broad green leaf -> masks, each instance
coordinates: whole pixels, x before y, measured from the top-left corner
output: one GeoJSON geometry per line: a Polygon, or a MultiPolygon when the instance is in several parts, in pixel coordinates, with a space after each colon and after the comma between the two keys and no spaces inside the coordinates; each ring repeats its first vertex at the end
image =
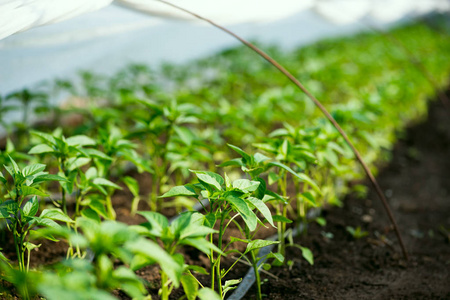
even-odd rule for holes
{"type": "Polygon", "coordinates": [[[77,136],[73,136],[66,139],[66,143],[70,146],[92,146],[96,144],[96,142],[92,139],[84,135],[75,135],[77,136]]]}
{"type": "Polygon", "coordinates": [[[12,157],[8,155],[9,158],[12,164],[13,168],[15,174],[20,173],[20,170],[17,164],[12,157]]]}
{"type": "Polygon", "coordinates": [[[266,190],[267,188],[266,183],[264,179],[258,177],[258,178],[255,179],[260,183],[257,189],[254,194],[255,194],[256,198],[263,200],[261,199],[263,199],[265,194],[266,194],[266,190]]]}
{"type": "Polygon", "coordinates": [[[260,182],[258,181],[251,181],[247,179],[238,179],[234,181],[233,182],[233,188],[239,189],[240,190],[245,193],[247,193],[252,192],[256,190],[260,184],[260,182]]]}
{"type": "Polygon", "coordinates": [[[214,228],[214,226],[216,222],[216,215],[213,213],[207,213],[209,214],[205,215],[204,225],[205,225],[211,228],[214,228]]]}
{"type": "Polygon", "coordinates": [[[89,149],[84,149],[84,151],[89,157],[93,157],[105,160],[107,160],[111,161],[112,159],[111,157],[100,151],[96,149],[88,148],[89,149]]]}
{"type": "Polygon", "coordinates": [[[258,249],[271,245],[277,244],[280,242],[276,241],[273,241],[257,239],[258,240],[252,240],[252,241],[248,243],[245,253],[248,253],[253,250],[258,249]]]}
{"type": "Polygon", "coordinates": [[[309,248],[299,246],[300,250],[301,248],[303,258],[308,261],[309,264],[312,265],[314,264],[314,258],[313,254],[309,248]]]}
{"type": "Polygon", "coordinates": [[[224,285],[223,287],[222,296],[225,300],[225,295],[230,291],[236,289],[238,284],[243,280],[241,279],[236,279],[232,280],[227,280],[224,285]]]}
{"type": "Polygon", "coordinates": [[[90,198],[87,205],[98,214],[103,217],[107,219],[108,218],[108,214],[106,211],[105,205],[100,201],[99,200],[91,199],[90,198]]]}
{"type": "Polygon", "coordinates": [[[242,158],[236,158],[222,163],[219,165],[217,166],[219,167],[236,166],[241,166],[241,167],[245,166],[245,165],[242,160],[242,158]]]}
{"type": "Polygon", "coordinates": [[[197,298],[198,288],[198,283],[196,279],[190,274],[183,274],[181,278],[181,283],[187,299],[190,300],[194,300],[197,298]]]}
{"type": "Polygon", "coordinates": [[[303,192],[301,195],[302,198],[311,205],[315,207],[317,206],[315,199],[311,192],[303,192]]]}
{"type": "Polygon", "coordinates": [[[264,218],[274,227],[276,227],[273,222],[272,214],[268,207],[267,206],[263,201],[257,198],[251,197],[250,197],[245,200],[248,201],[264,216],[264,218]]]}
{"type": "Polygon", "coordinates": [[[216,246],[212,243],[208,241],[204,238],[199,237],[197,238],[186,238],[181,241],[180,240],[180,244],[192,246],[193,247],[208,255],[210,255],[211,251],[212,250],[222,255],[224,255],[224,253],[216,246]]]}
{"type": "Polygon", "coordinates": [[[24,168],[23,167],[22,173],[24,177],[30,176],[43,171],[46,167],[46,165],[44,164],[32,164],[34,165],[29,165],[24,168]]]}
{"type": "Polygon", "coordinates": [[[53,136],[49,134],[37,131],[33,131],[33,129],[30,133],[41,138],[46,141],[50,143],[51,144],[56,145],[56,142],[53,136]]]}
{"type": "Polygon", "coordinates": [[[0,204],[0,213],[3,218],[9,218],[11,214],[17,215],[18,206],[17,202],[16,202],[13,200],[8,200],[0,204]]]}
{"type": "Polygon", "coordinates": [[[126,185],[135,198],[139,196],[139,185],[137,181],[137,180],[132,177],[128,176],[127,176],[122,179],[122,180],[126,185]]]}
{"type": "Polygon", "coordinates": [[[23,198],[24,197],[31,195],[34,195],[44,197],[50,196],[49,195],[43,192],[36,188],[28,186],[22,186],[21,189],[23,198]]]}
{"type": "Polygon", "coordinates": [[[221,300],[222,298],[213,290],[209,288],[203,288],[198,291],[198,296],[200,299],[201,300],[221,300]]]}
{"type": "Polygon", "coordinates": [[[33,183],[34,184],[42,182],[51,181],[67,181],[67,179],[58,175],[52,174],[41,174],[43,175],[39,175],[34,178],[33,183]]]}
{"type": "Polygon", "coordinates": [[[199,171],[189,170],[194,173],[195,173],[197,177],[200,181],[205,183],[209,185],[210,186],[214,186],[217,191],[221,191],[222,190],[222,186],[225,182],[223,178],[218,174],[212,172],[204,171],[199,171]]]}
{"type": "Polygon", "coordinates": [[[246,224],[250,230],[250,231],[254,231],[256,229],[257,223],[257,218],[253,211],[252,211],[244,200],[231,194],[226,196],[226,199],[241,216],[246,224]]]}
{"type": "Polygon", "coordinates": [[[73,157],[68,159],[66,164],[69,171],[71,171],[79,168],[89,163],[91,160],[90,158],[82,157],[77,158],[73,157]]]}
{"type": "Polygon", "coordinates": [[[35,146],[29,150],[28,154],[34,154],[51,153],[56,151],[51,147],[46,144],[40,144],[35,146]]]}
{"type": "Polygon", "coordinates": [[[81,215],[86,218],[89,219],[93,220],[99,223],[101,222],[101,221],[100,217],[96,211],[90,208],[86,208],[81,211],[81,215]]]}
{"type": "Polygon", "coordinates": [[[52,228],[59,229],[62,227],[54,221],[50,219],[47,218],[33,217],[30,223],[35,224],[38,226],[50,227],[52,228]]]}
{"type": "Polygon", "coordinates": [[[5,185],[7,182],[7,181],[2,172],[0,170],[0,181],[4,183],[5,185]]]}
{"type": "Polygon", "coordinates": [[[60,210],[61,209],[52,208],[54,209],[44,209],[41,214],[40,217],[41,218],[45,218],[60,221],[68,223],[74,223],[74,221],[60,210]]]}
{"type": "Polygon", "coordinates": [[[149,233],[160,238],[165,228],[167,228],[169,225],[168,219],[160,213],[148,211],[143,211],[145,212],[139,212],[137,213],[141,215],[145,218],[146,218],[150,225],[151,228],[149,233]]]}
{"type": "Polygon", "coordinates": [[[34,217],[38,211],[39,207],[39,202],[36,196],[34,196],[25,204],[23,208],[23,212],[24,216],[29,217],[34,217]]]}
{"type": "Polygon", "coordinates": [[[177,196],[195,196],[197,195],[194,189],[188,186],[176,186],[174,187],[173,187],[167,192],[163,194],[160,198],[174,197],[177,196]]]}
{"type": "Polygon", "coordinates": [[[40,247],[41,245],[42,244],[37,245],[29,242],[25,242],[24,244],[28,251],[31,251],[35,249],[40,247]]]}
{"type": "Polygon", "coordinates": [[[252,163],[252,159],[251,156],[244,151],[240,148],[236,146],[229,144],[227,144],[228,146],[242,156],[244,164],[250,164],[252,163]]]}
{"type": "Polygon", "coordinates": [[[318,192],[321,193],[320,189],[314,181],[309,177],[305,174],[296,172],[289,167],[284,164],[277,162],[270,162],[269,165],[278,167],[284,169],[299,179],[300,181],[308,183],[310,186],[318,192]]]}
{"type": "Polygon", "coordinates": [[[293,221],[281,215],[273,215],[272,218],[273,216],[273,221],[276,222],[288,223],[292,223],[293,221]]]}
{"type": "Polygon", "coordinates": [[[98,177],[100,178],[94,178],[92,182],[97,185],[104,186],[112,187],[113,188],[118,189],[122,189],[121,187],[114,183],[109,180],[105,179],[106,178],[102,178],[98,177]]]}
{"type": "Polygon", "coordinates": [[[284,257],[281,253],[275,252],[277,253],[270,252],[266,257],[267,259],[272,258],[276,259],[279,263],[283,263],[285,258],[284,257]]]}
{"type": "Polygon", "coordinates": [[[159,264],[162,269],[169,277],[174,283],[175,287],[179,287],[180,278],[182,274],[182,267],[165,251],[156,243],[142,238],[137,240],[126,243],[125,247],[135,253],[138,253],[147,257],[159,263],[159,264]]]}

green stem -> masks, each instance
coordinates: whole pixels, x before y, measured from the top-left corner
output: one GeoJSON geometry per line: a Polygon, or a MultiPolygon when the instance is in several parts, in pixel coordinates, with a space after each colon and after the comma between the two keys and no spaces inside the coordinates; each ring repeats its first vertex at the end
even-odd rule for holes
{"type": "Polygon", "coordinates": [[[106,202],[108,215],[110,219],[115,220],[116,218],[116,213],[114,209],[112,203],[111,196],[109,193],[106,198],[106,202]]]}
{"type": "MultiPolygon", "coordinates": [[[[219,290],[219,294],[222,298],[222,280],[220,264],[221,262],[221,255],[219,254],[217,258],[216,270],[217,274],[218,286],[219,290]]],[[[224,223],[226,213],[224,211],[221,215],[220,227],[219,228],[218,248],[221,250],[222,250],[222,242],[224,231],[223,225],[224,223]]]]}
{"type": "Polygon", "coordinates": [[[257,298],[258,300],[262,300],[261,285],[261,283],[259,271],[257,262],[258,262],[256,257],[253,250],[252,252],[251,250],[251,256],[253,268],[257,286],[257,298]]]}
{"type": "Polygon", "coordinates": [[[161,299],[164,300],[168,300],[169,298],[169,293],[168,284],[169,286],[168,278],[167,274],[163,271],[161,269],[161,299]]]}

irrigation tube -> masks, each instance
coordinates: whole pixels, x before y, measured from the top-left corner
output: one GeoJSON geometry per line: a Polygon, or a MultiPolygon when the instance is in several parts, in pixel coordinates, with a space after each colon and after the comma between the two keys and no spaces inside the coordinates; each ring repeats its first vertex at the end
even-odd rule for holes
{"type": "Polygon", "coordinates": [[[409,260],[407,251],[405,247],[398,227],[392,212],[382,191],[378,183],[369,168],[365,163],[362,157],[345,132],[318,99],[315,98],[292,74],[267,54],[257,47],[229,30],[224,27],[219,25],[214,22],[195,13],[171,3],[163,0],[154,0],[159,2],[164,3],[172,7],[185,12],[197,18],[207,22],[217,28],[232,36],[251,49],[258,54],[275,67],[283,74],[303,92],[307,95],[307,96],[320,110],[332,124],[344,139],[349,146],[367,175],[375,189],[389,219],[394,228],[395,233],[406,261],[409,260]]]}
{"type": "MultiPolygon", "coordinates": [[[[240,284],[234,291],[226,300],[241,300],[246,294],[251,287],[255,283],[255,279],[254,270],[251,266],[249,270],[240,284]]],[[[262,257],[269,254],[272,250],[276,244],[271,245],[267,246],[260,249],[257,256],[262,257]]],[[[296,236],[305,231],[308,228],[302,223],[301,223],[292,230],[292,235],[296,236]]],[[[307,215],[307,219],[310,220],[320,215],[321,211],[319,208],[315,209],[314,208],[309,211],[307,215]]],[[[265,240],[271,241],[278,239],[278,234],[276,234],[265,240]]],[[[259,260],[257,265],[258,267],[266,261],[266,258],[259,260]]]]}

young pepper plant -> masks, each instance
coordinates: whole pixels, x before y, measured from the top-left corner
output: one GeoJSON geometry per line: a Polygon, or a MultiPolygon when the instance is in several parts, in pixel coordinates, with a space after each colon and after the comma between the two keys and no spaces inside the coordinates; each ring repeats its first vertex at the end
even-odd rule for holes
{"type": "MultiPolygon", "coordinates": [[[[241,216],[245,224],[245,227],[251,232],[257,228],[258,221],[261,223],[254,210],[259,211],[266,220],[272,222],[272,216],[266,204],[261,200],[265,193],[265,185],[260,184],[260,182],[246,179],[238,179],[232,182],[225,173],[225,178],[216,173],[203,171],[192,171],[197,177],[199,183],[174,187],[160,197],[189,196],[193,196],[200,200],[206,198],[209,200],[209,209],[205,208],[208,212],[205,218],[205,225],[214,228],[218,223],[218,231],[217,248],[221,251],[225,252],[227,246],[223,242],[224,233],[228,227],[236,217],[241,216]]],[[[221,270],[221,254],[217,255],[211,250],[209,256],[211,264],[211,286],[214,290],[216,280],[219,293],[223,299],[225,291],[222,280],[226,273],[221,270]]],[[[210,235],[210,242],[214,243],[213,232],[210,235]]]]}
{"type": "Polygon", "coordinates": [[[66,181],[62,177],[44,172],[46,166],[42,164],[35,164],[26,166],[21,170],[15,161],[11,158],[12,167],[5,166],[6,171],[12,176],[12,184],[0,172],[0,181],[4,184],[9,195],[9,199],[0,204],[0,219],[6,219],[7,228],[12,232],[20,271],[28,271],[30,258],[28,254],[28,263],[25,257],[25,250],[30,251],[37,246],[28,241],[29,232],[36,226],[53,227],[59,227],[55,220],[69,223],[74,222],[58,209],[45,209],[38,217],[39,203],[37,196],[44,197],[48,195],[38,188],[43,182],[50,181],[66,181]],[[26,200],[31,196],[31,200],[26,200]]]}
{"type": "MultiPolygon", "coordinates": [[[[173,257],[175,261],[179,262],[183,270],[180,280],[188,300],[194,299],[198,296],[199,290],[198,288],[200,284],[190,271],[197,271],[206,274],[205,270],[197,266],[193,266],[185,265],[183,256],[178,252],[181,247],[186,246],[191,246],[208,255],[212,252],[223,254],[214,244],[210,243],[205,239],[206,235],[216,233],[217,231],[207,226],[203,225],[205,221],[205,216],[196,212],[187,212],[183,213],[170,224],[166,217],[156,212],[145,211],[138,213],[146,218],[148,222],[137,226],[132,227],[141,234],[155,241],[161,241],[164,249],[167,253],[173,257]]],[[[161,287],[159,293],[162,300],[168,300],[172,290],[176,286],[176,282],[171,281],[166,272],[161,269],[161,287]]],[[[138,257],[135,261],[136,265],[141,265],[146,264],[146,260],[138,257]]]]}
{"type": "MultiPolygon", "coordinates": [[[[289,173],[298,181],[302,182],[311,186],[320,194],[320,189],[314,181],[309,176],[304,173],[296,172],[283,162],[286,161],[281,155],[281,154],[272,159],[258,152],[253,155],[248,154],[239,147],[229,144],[228,146],[242,156],[240,158],[236,158],[221,164],[222,167],[229,166],[240,166],[243,171],[249,174],[252,180],[258,180],[264,187],[265,193],[271,200],[276,201],[278,205],[275,205],[277,212],[276,218],[277,222],[278,238],[280,242],[279,247],[279,253],[284,257],[285,249],[286,223],[292,222],[288,219],[287,212],[287,205],[289,204],[287,194],[287,173],[289,173]],[[261,178],[262,174],[268,172],[269,172],[269,184],[274,176],[279,182],[279,194],[266,189],[266,182],[261,178]],[[270,171],[275,168],[278,168],[279,172],[278,175],[272,171],[270,171]],[[278,161],[279,158],[282,162],[278,161]]],[[[289,145],[284,145],[281,152],[286,153],[289,145]]],[[[272,147],[270,149],[277,149],[279,148],[272,147]]],[[[268,146],[263,147],[267,150],[268,146]]]]}

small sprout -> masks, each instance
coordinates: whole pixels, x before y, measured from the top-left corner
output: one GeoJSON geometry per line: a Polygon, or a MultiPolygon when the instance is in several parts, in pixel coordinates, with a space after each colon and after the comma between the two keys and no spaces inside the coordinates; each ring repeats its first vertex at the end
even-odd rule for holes
{"type": "Polygon", "coordinates": [[[359,239],[367,236],[370,234],[366,231],[363,231],[360,226],[359,226],[355,228],[351,227],[352,226],[347,226],[346,229],[346,231],[350,233],[354,239],[359,239]]]}

